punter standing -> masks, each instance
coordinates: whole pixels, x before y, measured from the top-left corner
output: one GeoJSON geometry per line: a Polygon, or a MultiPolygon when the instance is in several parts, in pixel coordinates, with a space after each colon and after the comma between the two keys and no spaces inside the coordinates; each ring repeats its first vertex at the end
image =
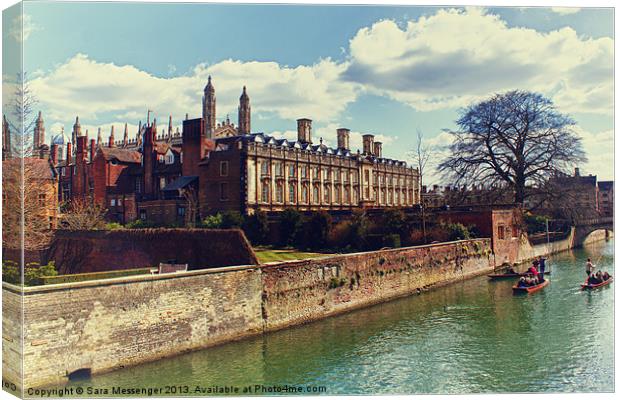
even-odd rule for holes
{"type": "Polygon", "coordinates": [[[538,264],[539,274],[539,281],[542,282],[545,280],[544,277],[545,269],[546,265],[545,264],[546,260],[542,255],[540,256],[539,256],[538,260],[539,266],[538,264]]]}
{"type": "Polygon", "coordinates": [[[593,272],[595,267],[594,266],[590,258],[587,259],[586,268],[586,272],[589,278],[593,272]]]}

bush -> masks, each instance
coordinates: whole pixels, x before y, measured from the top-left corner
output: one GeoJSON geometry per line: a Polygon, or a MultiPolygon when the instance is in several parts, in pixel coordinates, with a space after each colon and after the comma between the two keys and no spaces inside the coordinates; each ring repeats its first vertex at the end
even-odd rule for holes
{"type": "Polygon", "coordinates": [[[399,234],[391,234],[383,237],[383,245],[384,247],[397,248],[401,246],[401,238],[399,234]]]}
{"type": "Polygon", "coordinates": [[[131,222],[128,223],[124,226],[129,229],[137,229],[154,228],[159,227],[154,222],[138,219],[138,220],[131,222]]]}
{"type": "Polygon", "coordinates": [[[265,244],[267,240],[269,229],[267,216],[265,212],[259,211],[254,214],[245,218],[245,220],[243,223],[243,230],[246,235],[252,244],[256,245],[259,244],[265,244]]]}
{"type": "Polygon", "coordinates": [[[382,223],[382,229],[384,233],[389,234],[399,234],[403,232],[406,226],[405,214],[402,210],[396,209],[387,209],[383,214],[381,219],[382,223]]]}
{"type": "Polygon", "coordinates": [[[21,279],[20,275],[20,271],[17,263],[13,261],[7,260],[8,261],[3,261],[2,266],[2,280],[9,283],[15,284],[19,284],[21,279]]]}
{"type": "Polygon", "coordinates": [[[300,234],[302,226],[302,216],[297,210],[288,208],[284,210],[280,215],[280,244],[284,246],[288,246],[293,244],[299,242],[298,238],[300,234]]]}
{"type": "Polygon", "coordinates": [[[222,224],[222,215],[219,213],[216,214],[208,216],[201,222],[200,226],[204,228],[211,229],[217,229],[221,228],[222,224]]]}
{"type": "Polygon", "coordinates": [[[546,232],[546,224],[547,216],[534,215],[527,212],[524,216],[524,222],[526,226],[527,233],[530,234],[538,233],[542,232],[546,232]]]}
{"type": "Polygon", "coordinates": [[[222,222],[220,227],[223,229],[227,229],[240,228],[243,226],[244,218],[238,211],[227,211],[222,214],[222,222]]]}
{"type": "Polygon", "coordinates": [[[422,230],[421,230],[414,229],[410,231],[409,236],[409,241],[411,245],[420,245],[425,244],[424,235],[422,230]]]}
{"type": "Polygon", "coordinates": [[[463,224],[459,223],[450,223],[444,225],[444,229],[448,232],[448,241],[465,240],[470,239],[470,235],[468,230],[463,224]]]}
{"type": "MultiPolygon", "coordinates": [[[[42,277],[51,276],[56,276],[57,272],[53,261],[45,265],[42,266],[37,263],[30,263],[26,265],[24,273],[24,284],[28,286],[39,285],[43,284],[42,277]]],[[[10,261],[3,261],[3,281],[15,284],[20,284],[21,277],[20,274],[20,269],[17,263],[10,261]]]]}
{"type": "Polygon", "coordinates": [[[301,245],[305,248],[312,249],[324,249],[327,245],[327,241],[332,222],[331,217],[327,212],[323,211],[312,212],[309,217],[305,218],[304,219],[302,230],[303,233],[301,245]]]}
{"type": "Polygon", "coordinates": [[[108,230],[117,230],[126,228],[121,224],[116,222],[110,222],[105,225],[105,229],[108,230]]]}

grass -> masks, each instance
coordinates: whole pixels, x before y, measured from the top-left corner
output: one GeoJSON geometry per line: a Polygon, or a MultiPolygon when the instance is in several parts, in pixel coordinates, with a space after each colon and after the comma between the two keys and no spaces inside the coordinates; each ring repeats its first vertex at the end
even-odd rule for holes
{"type": "Polygon", "coordinates": [[[255,248],[254,250],[260,262],[263,263],[278,262],[283,261],[300,260],[319,257],[326,254],[319,253],[303,252],[295,250],[283,249],[277,249],[255,248]]]}

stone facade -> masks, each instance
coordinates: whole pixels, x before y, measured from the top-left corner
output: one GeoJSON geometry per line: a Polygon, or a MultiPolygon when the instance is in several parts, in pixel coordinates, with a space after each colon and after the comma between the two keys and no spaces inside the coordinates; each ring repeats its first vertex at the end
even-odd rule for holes
{"type": "Polygon", "coordinates": [[[164,275],[141,276],[24,288],[3,283],[3,371],[5,379],[18,384],[20,380],[19,359],[24,359],[23,384],[25,388],[66,382],[69,374],[84,368],[97,373],[166,357],[270,330],[278,329],[421,291],[433,286],[487,272],[493,268],[489,239],[481,239],[418,247],[362,253],[262,266],[229,267],[164,275]],[[20,299],[24,308],[24,343],[20,346],[20,299]]]}

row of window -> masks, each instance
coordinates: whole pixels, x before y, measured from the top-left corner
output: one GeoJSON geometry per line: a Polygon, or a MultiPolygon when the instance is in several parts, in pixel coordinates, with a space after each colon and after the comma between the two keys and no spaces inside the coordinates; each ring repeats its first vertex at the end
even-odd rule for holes
{"type": "MultiPolygon", "coordinates": [[[[299,168],[299,176],[302,178],[307,178],[311,176],[313,180],[319,180],[320,175],[325,180],[333,180],[347,182],[351,181],[357,184],[358,180],[358,174],[355,172],[351,172],[344,170],[340,171],[336,169],[315,167],[306,165],[301,165],[299,168]]],[[[284,162],[272,162],[275,177],[284,177],[284,162]]],[[[266,161],[259,162],[260,168],[261,176],[270,176],[270,162],[266,161]]],[[[289,178],[298,176],[297,168],[295,164],[286,164],[287,174],[289,178]]]]}

